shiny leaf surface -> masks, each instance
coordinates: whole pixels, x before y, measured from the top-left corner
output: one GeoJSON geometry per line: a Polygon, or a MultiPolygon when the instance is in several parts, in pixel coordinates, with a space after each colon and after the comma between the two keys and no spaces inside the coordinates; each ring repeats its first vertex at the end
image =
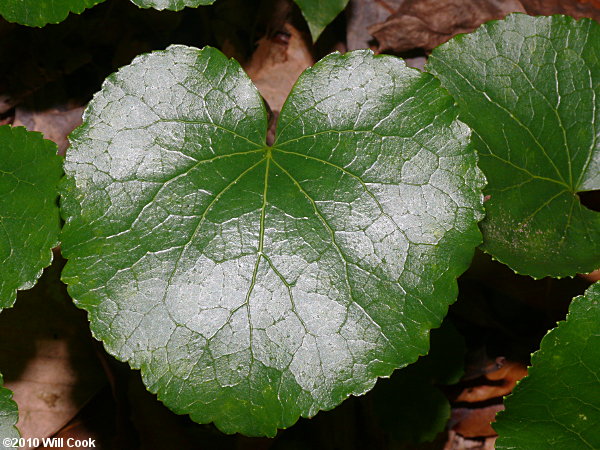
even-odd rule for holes
{"type": "Polygon", "coordinates": [[[483,249],[518,272],[536,277],[573,275],[578,272],[590,272],[600,266],[600,213],[588,209],[579,202],[578,192],[600,189],[600,147],[597,142],[600,132],[600,25],[591,20],[576,21],[564,16],[536,17],[514,14],[501,21],[490,22],[471,34],[456,37],[433,52],[428,67],[457,100],[461,111],[461,119],[474,129],[474,143],[480,155],[480,166],[489,180],[485,192],[491,197],[486,203],[486,217],[482,224],[484,239],[483,249]]]}
{"type": "Polygon", "coordinates": [[[5,445],[5,439],[10,439],[19,438],[19,433],[15,425],[18,420],[18,409],[16,404],[12,399],[12,392],[3,386],[3,378],[0,373],[0,449],[15,448],[15,447],[5,445]]]}
{"type": "Polygon", "coordinates": [[[600,449],[600,411],[598,407],[600,401],[600,281],[588,288],[584,296],[576,297],[571,304],[567,318],[545,336],[541,343],[540,350],[533,355],[529,375],[522,380],[505,402],[506,410],[499,413],[494,428],[500,434],[495,447],[501,449],[548,449],[552,448],[577,449],[600,449]]]}
{"type": "Polygon", "coordinates": [[[74,13],[79,14],[86,9],[103,2],[105,0],[2,0],[0,3],[0,15],[9,22],[15,22],[24,25],[42,27],[47,24],[55,24],[65,20],[69,13],[74,13]]]}
{"type": "Polygon", "coordinates": [[[294,0],[301,10],[303,15],[307,22],[313,41],[316,41],[326,27],[344,10],[347,5],[349,0],[294,0]]]}
{"type": "Polygon", "coordinates": [[[0,309],[12,306],[16,298],[16,290],[31,288],[40,276],[44,267],[48,266],[52,260],[52,248],[57,245],[60,228],[60,220],[57,202],[57,187],[62,174],[62,159],[56,155],[56,146],[53,142],[43,139],[40,133],[29,132],[20,127],[1,126],[0,132],[0,309]]]}
{"type": "Polygon", "coordinates": [[[174,11],[178,11],[186,7],[197,7],[203,5],[209,5],[213,4],[216,0],[130,0],[135,4],[140,7],[145,8],[153,8],[159,10],[163,10],[165,9],[174,11]]]}
{"type": "Polygon", "coordinates": [[[416,360],[427,351],[429,329],[439,326],[456,294],[456,277],[465,270],[480,239],[477,223],[482,213],[481,177],[466,127],[457,120],[454,102],[433,77],[405,67],[401,60],[364,51],[330,55],[302,75],[281,111],[275,145],[266,147],[267,117],[262,99],[238,63],[215,50],[173,46],[165,51],[144,55],[109,78],[86,110],[83,125],[74,133],[65,168],[63,253],[69,260],[62,275],[78,305],[88,311],[94,333],[113,355],[141,369],[145,384],[169,407],[202,423],[213,421],[222,431],[271,436],[299,419],[336,406],[349,395],[366,393],[378,378],[416,360]]]}

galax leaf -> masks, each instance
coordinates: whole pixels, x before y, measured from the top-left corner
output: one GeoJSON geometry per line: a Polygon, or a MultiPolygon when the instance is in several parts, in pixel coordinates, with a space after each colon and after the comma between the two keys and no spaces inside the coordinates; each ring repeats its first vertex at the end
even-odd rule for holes
{"type": "Polygon", "coordinates": [[[300,9],[308,25],[313,41],[316,41],[323,31],[346,7],[349,0],[294,0],[300,9]]]}
{"type": "Polygon", "coordinates": [[[165,9],[174,11],[178,11],[186,7],[197,7],[203,5],[209,5],[213,4],[216,0],[130,0],[135,4],[140,7],[145,8],[153,8],[159,10],[163,10],[165,9]]]}
{"type": "Polygon", "coordinates": [[[78,305],[88,311],[94,333],[114,355],[141,370],[146,385],[169,407],[202,423],[213,421],[222,431],[271,436],[298,419],[338,405],[344,398],[371,390],[377,378],[416,360],[427,348],[429,329],[439,326],[456,294],[456,277],[465,270],[480,239],[477,223],[482,214],[482,176],[476,166],[476,155],[468,144],[469,129],[457,120],[453,100],[432,76],[407,68],[400,59],[364,51],[330,55],[302,75],[281,111],[274,146],[266,146],[268,117],[259,94],[239,64],[215,50],[173,46],[166,50],[144,55],[109,77],[86,111],[83,125],[73,133],[67,161],[62,207],[66,221],[62,248],[69,261],[62,275],[78,305]]]}
{"type": "Polygon", "coordinates": [[[591,20],[576,21],[565,16],[537,17],[515,14],[502,21],[490,22],[471,34],[456,37],[433,52],[428,67],[457,100],[461,112],[459,117],[473,129],[475,146],[480,155],[480,166],[489,180],[485,192],[491,197],[486,203],[486,218],[481,224],[484,237],[483,249],[518,272],[538,278],[546,276],[571,276],[578,272],[590,272],[600,267],[600,213],[588,209],[579,202],[578,192],[600,189],[600,57],[600,25],[591,20]]]}
{"type": "Polygon", "coordinates": [[[16,448],[14,446],[6,445],[9,441],[6,440],[16,439],[20,437],[19,433],[15,425],[18,420],[18,412],[16,403],[12,399],[12,392],[4,387],[3,386],[3,378],[0,373],[0,449],[16,448]]]}
{"type": "Polygon", "coordinates": [[[533,355],[529,375],[522,380],[505,402],[506,410],[498,414],[494,428],[500,434],[495,447],[501,449],[526,449],[531,450],[556,448],[573,449],[600,449],[600,409],[600,303],[600,282],[595,282],[584,295],[573,299],[566,321],[560,323],[542,339],[540,350],[533,355]]]}
{"type": "Polygon", "coordinates": [[[30,289],[41,275],[43,269],[52,262],[52,248],[57,245],[60,228],[57,187],[62,174],[62,158],[56,155],[57,149],[55,143],[42,139],[41,133],[29,132],[21,127],[14,128],[7,125],[0,127],[0,310],[13,305],[16,298],[16,290],[30,289]]]}
{"type": "Polygon", "coordinates": [[[42,27],[47,24],[54,24],[63,21],[71,12],[79,14],[86,9],[103,2],[105,0],[0,0],[0,15],[9,22],[15,22],[24,25],[42,27]]]}
{"type": "MultiPolygon", "coordinates": [[[[10,22],[15,22],[20,24],[29,26],[42,27],[48,24],[55,24],[61,22],[66,19],[69,13],[80,14],[86,9],[96,5],[106,0],[0,0],[0,16],[10,22]]],[[[203,5],[209,5],[213,4],[215,0],[131,0],[132,3],[142,8],[153,8],[158,10],[162,10],[166,9],[175,11],[179,11],[185,7],[197,7],[203,5]]]]}

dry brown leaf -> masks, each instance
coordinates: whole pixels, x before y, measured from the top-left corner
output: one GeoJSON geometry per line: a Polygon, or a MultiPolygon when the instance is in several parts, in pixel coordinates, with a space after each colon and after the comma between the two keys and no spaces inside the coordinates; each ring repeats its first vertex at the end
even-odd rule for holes
{"type": "Polygon", "coordinates": [[[477,440],[464,437],[451,430],[448,433],[448,439],[443,450],[494,450],[495,446],[496,436],[488,437],[482,440],[478,439],[477,440]]]}
{"type": "Polygon", "coordinates": [[[520,0],[523,5],[529,14],[536,15],[543,15],[562,14],[569,15],[577,19],[588,17],[596,20],[600,20],[600,0],[520,0]]]}
{"type": "Polygon", "coordinates": [[[0,363],[5,379],[5,385],[14,392],[14,399],[19,407],[19,421],[17,426],[24,438],[37,438],[50,437],[72,419],[86,402],[108,381],[96,356],[85,315],[74,307],[59,281],[60,265],[55,263],[46,272],[36,287],[31,290],[20,292],[15,307],[4,311],[0,316],[0,363]]]}
{"type": "Polygon", "coordinates": [[[431,50],[457,34],[470,32],[483,23],[493,19],[500,19],[512,12],[526,12],[519,0],[406,0],[397,11],[384,22],[369,27],[369,31],[379,42],[378,52],[389,51],[400,53],[415,49],[431,50]]]}
{"type": "Polygon", "coordinates": [[[518,362],[506,361],[499,369],[485,374],[485,378],[491,381],[501,381],[501,384],[480,385],[464,389],[456,399],[457,402],[479,402],[506,395],[510,393],[516,385],[517,381],[527,375],[527,370],[526,366],[518,362]]]}
{"type": "Polygon", "coordinates": [[[284,31],[276,34],[270,38],[265,37],[259,40],[258,47],[245,68],[248,74],[273,111],[280,111],[292,87],[301,73],[315,62],[310,50],[308,42],[303,34],[287,22],[284,27],[284,31]]]}
{"type": "Polygon", "coordinates": [[[399,9],[405,0],[350,0],[346,12],[347,17],[346,22],[346,37],[348,50],[352,50],[369,48],[373,38],[367,29],[372,25],[384,22],[389,16],[399,9]]]}
{"type": "Polygon", "coordinates": [[[58,146],[58,153],[64,155],[69,143],[67,138],[68,134],[81,124],[82,120],[83,106],[66,107],[53,108],[40,111],[35,110],[31,110],[24,106],[18,106],[15,111],[14,126],[24,126],[30,131],[37,131],[42,132],[45,138],[54,141],[58,146]]]}
{"type": "Polygon", "coordinates": [[[600,269],[598,269],[588,274],[580,274],[581,277],[586,280],[592,283],[599,281],[600,281],[600,269]]]}
{"type": "Polygon", "coordinates": [[[504,404],[497,404],[481,408],[456,408],[452,409],[452,416],[451,421],[456,424],[451,428],[457,433],[464,437],[484,437],[495,436],[496,433],[490,424],[495,420],[496,413],[504,409],[504,404]]]}

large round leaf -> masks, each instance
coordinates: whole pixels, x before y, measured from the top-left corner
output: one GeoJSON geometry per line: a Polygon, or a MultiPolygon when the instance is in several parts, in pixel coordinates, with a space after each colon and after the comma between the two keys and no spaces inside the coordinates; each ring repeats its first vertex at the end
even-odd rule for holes
{"type": "Polygon", "coordinates": [[[213,4],[215,0],[130,0],[135,4],[140,7],[145,8],[152,8],[160,10],[168,9],[169,10],[178,11],[186,7],[197,7],[203,5],[209,5],[213,4]]]}
{"type": "Polygon", "coordinates": [[[42,27],[50,23],[54,24],[63,21],[70,12],[78,14],[91,7],[104,1],[105,0],[0,0],[0,15],[8,21],[30,26],[42,27]]]}
{"type": "Polygon", "coordinates": [[[495,448],[536,450],[549,449],[596,449],[600,447],[600,281],[587,290],[585,296],[576,297],[572,302],[566,321],[562,322],[542,340],[540,350],[532,356],[532,366],[527,377],[522,380],[505,402],[506,410],[499,413],[494,427],[499,435],[495,448]]]}
{"type": "Polygon", "coordinates": [[[60,227],[60,220],[57,202],[57,187],[62,174],[62,158],[56,155],[56,146],[53,142],[43,139],[40,133],[28,132],[25,128],[19,127],[1,126],[0,131],[0,309],[12,306],[16,298],[16,290],[31,288],[41,274],[44,267],[48,266],[52,260],[52,247],[57,246],[60,227]]]}
{"type": "Polygon", "coordinates": [[[3,378],[0,373],[0,449],[16,448],[10,445],[4,445],[7,443],[6,439],[14,439],[19,438],[19,433],[15,425],[18,420],[18,411],[17,404],[12,399],[12,392],[4,387],[3,386],[3,378]]]}
{"type": "Polygon", "coordinates": [[[225,58],[218,50],[175,46],[140,57],[108,79],[85,113],[84,124],[74,133],[65,168],[63,251],[69,261],[62,275],[78,305],[89,311],[93,332],[114,355],[141,369],[145,383],[167,406],[200,422],[214,421],[223,431],[271,435],[302,417],[332,408],[351,394],[359,395],[372,388],[377,378],[411,362],[427,351],[429,329],[438,326],[456,295],[456,276],[465,270],[480,239],[476,223],[482,216],[481,177],[473,150],[467,145],[469,130],[456,119],[456,107],[432,76],[409,69],[396,57],[375,57],[368,51],[329,56],[301,76],[281,112],[275,145],[266,147],[267,117],[262,99],[237,62],[225,58]]]}
{"type": "Polygon", "coordinates": [[[589,272],[600,267],[600,214],[584,207],[579,201],[578,192],[600,189],[600,57],[600,25],[591,20],[576,21],[565,16],[537,17],[515,14],[502,21],[490,22],[471,34],[456,37],[433,52],[428,66],[457,100],[462,118],[474,130],[474,143],[480,155],[480,165],[488,180],[486,192],[491,197],[486,203],[486,217],[482,224],[484,239],[483,249],[518,272],[536,277],[573,275],[578,272],[589,272]]]}

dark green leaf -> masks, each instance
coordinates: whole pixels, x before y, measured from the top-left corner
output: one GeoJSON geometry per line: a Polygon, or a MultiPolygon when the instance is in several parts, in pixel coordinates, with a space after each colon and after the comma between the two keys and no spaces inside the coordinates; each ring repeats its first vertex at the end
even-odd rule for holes
{"type": "Polygon", "coordinates": [[[489,180],[485,193],[491,196],[485,204],[487,215],[481,225],[484,236],[483,249],[518,272],[536,277],[573,275],[578,272],[589,272],[600,267],[600,214],[584,207],[579,201],[578,192],[600,189],[600,147],[597,142],[600,131],[600,25],[591,20],[576,21],[565,16],[537,17],[515,14],[503,20],[488,23],[472,34],[459,36],[435,50],[428,65],[456,99],[460,107],[461,117],[474,131],[474,143],[480,155],[480,166],[489,180]]]}
{"type": "Polygon", "coordinates": [[[41,274],[44,267],[48,266],[52,260],[51,248],[58,244],[58,236],[60,229],[59,209],[57,203],[57,186],[62,174],[62,159],[56,155],[56,146],[53,142],[43,139],[40,133],[29,132],[20,127],[1,126],[0,132],[0,309],[12,306],[16,298],[16,290],[31,288],[41,274]]]}
{"type": "Polygon", "coordinates": [[[213,4],[216,0],[130,0],[135,4],[140,7],[145,8],[153,8],[159,10],[163,10],[165,9],[174,11],[178,11],[186,7],[197,7],[201,5],[209,5],[213,4]]]}
{"type": "Polygon", "coordinates": [[[0,449],[15,448],[15,447],[5,445],[5,439],[12,439],[21,437],[15,425],[18,420],[18,413],[17,404],[12,399],[12,393],[10,390],[3,387],[3,378],[0,373],[0,449]]]}
{"type": "Polygon", "coordinates": [[[433,440],[445,428],[451,413],[451,409],[448,399],[436,386],[453,384],[459,381],[464,372],[464,358],[466,349],[464,339],[458,332],[451,322],[445,321],[439,329],[432,330],[430,351],[427,355],[420,358],[416,363],[395,372],[390,379],[380,381],[374,391],[374,403],[378,421],[384,429],[400,442],[410,441],[419,443],[433,440]]]}
{"type": "Polygon", "coordinates": [[[63,21],[70,12],[78,14],[91,7],[104,1],[105,0],[0,0],[0,15],[10,22],[14,22],[25,25],[40,27],[50,23],[54,24],[63,21]]]}
{"type": "Polygon", "coordinates": [[[267,117],[262,99],[240,66],[216,50],[174,46],[165,51],[144,55],[109,78],[86,110],[83,125],[73,135],[67,159],[63,201],[64,218],[63,251],[69,261],[62,276],[79,306],[88,310],[93,331],[111,353],[141,369],[146,386],[177,413],[188,413],[198,422],[214,421],[222,431],[266,436],[322,409],[331,409],[351,394],[359,395],[371,389],[377,378],[416,360],[427,351],[429,329],[439,326],[456,294],[456,276],[466,269],[480,238],[476,223],[482,214],[481,175],[468,142],[469,130],[457,120],[453,101],[432,76],[409,69],[397,58],[364,52],[331,55],[301,76],[281,112],[275,146],[266,147],[267,117]]]}
{"type": "Polygon", "coordinates": [[[313,41],[316,41],[326,26],[330,24],[347,5],[349,0],[294,0],[301,10],[303,15],[307,22],[313,41]]]}
{"type": "Polygon", "coordinates": [[[542,341],[540,350],[534,354],[528,376],[519,383],[513,392],[505,401],[506,410],[499,413],[494,427],[499,435],[495,448],[536,450],[541,449],[600,449],[600,281],[588,288],[584,296],[575,297],[571,305],[567,319],[546,335],[542,341]]]}

